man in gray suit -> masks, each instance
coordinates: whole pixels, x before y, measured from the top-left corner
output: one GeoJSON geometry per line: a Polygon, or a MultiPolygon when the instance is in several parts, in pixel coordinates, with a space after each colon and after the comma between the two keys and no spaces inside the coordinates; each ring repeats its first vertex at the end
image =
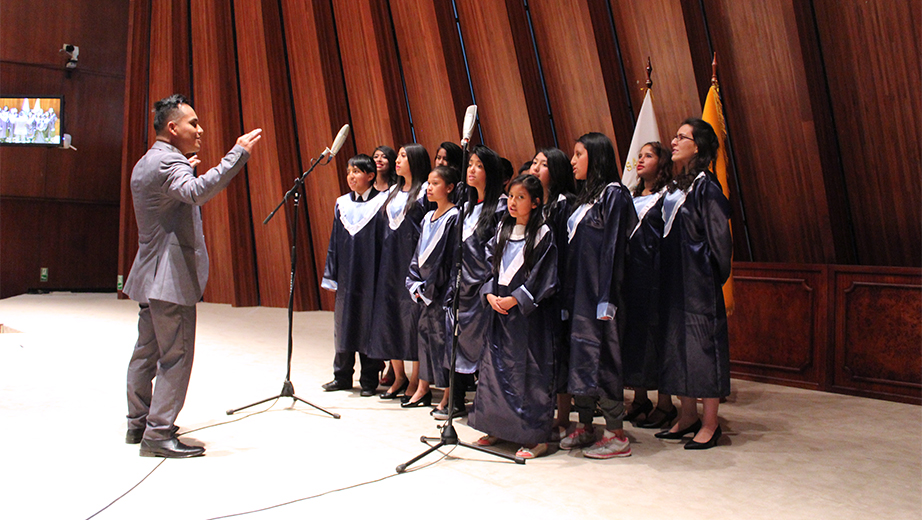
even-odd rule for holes
{"type": "Polygon", "coordinates": [[[193,363],[196,319],[196,303],[201,300],[208,275],[208,258],[203,235],[200,206],[220,192],[243,167],[260,137],[261,129],[254,130],[238,138],[236,144],[215,167],[196,178],[194,168],[201,162],[195,155],[200,149],[203,130],[193,109],[186,98],[177,94],[154,103],[154,128],[157,134],[156,141],[134,167],[130,182],[139,234],[139,249],[124,287],[124,293],[140,304],[139,321],[139,336],[129,364],[127,377],[128,417],[127,444],[140,444],[140,455],[175,458],[195,457],[204,454],[204,448],[183,444],[176,436],[175,420],[183,406],[193,363]],[[151,384],[156,375],[156,385],[151,384]]]}

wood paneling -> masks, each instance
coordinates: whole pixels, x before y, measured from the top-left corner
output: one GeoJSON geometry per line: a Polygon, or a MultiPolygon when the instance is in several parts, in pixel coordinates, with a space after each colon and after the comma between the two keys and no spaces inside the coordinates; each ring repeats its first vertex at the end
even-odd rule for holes
{"type": "MultiPolygon", "coordinates": [[[[238,91],[236,82],[237,74],[233,29],[233,17],[230,5],[223,0],[198,0],[191,11],[192,61],[195,82],[193,91],[194,105],[202,127],[205,145],[198,155],[202,162],[200,171],[218,163],[242,133],[238,91]]],[[[209,277],[204,296],[204,301],[242,306],[258,305],[259,300],[254,252],[252,239],[253,233],[246,170],[243,170],[226,188],[203,207],[203,224],[210,261],[209,277]]]]}
{"type": "Polygon", "coordinates": [[[734,263],[734,294],[737,311],[728,318],[732,374],[737,377],[815,389],[824,388],[826,348],[829,336],[828,317],[827,273],[824,266],[734,263]],[[765,305],[765,302],[777,302],[777,305],[765,305]]]}
{"type": "Polygon", "coordinates": [[[610,2],[619,40],[624,67],[635,117],[639,113],[645,94],[647,57],[651,59],[654,103],[661,140],[668,147],[672,136],[676,133],[679,123],[690,116],[701,116],[702,106],[697,90],[680,0],[632,0],[610,2]]]}
{"type": "MultiPolygon", "coordinates": [[[[122,123],[123,132],[121,164],[119,231],[117,274],[126,280],[138,248],[138,231],[130,188],[130,178],[134,164],[143,156],[147,147],[149,129],[152,129],[152,124],[148,122],[150,108],[149,83],[150,53],[138,51],[149,48],[151,27],[150,0],[134,0],[129,5],[128,19],[129,23],[128,40],[128,49],[134,51],[127,54],[125,85],[125,105],[122,123]]],[[[120,290],[119,298],[128,298],[120,290]]]]}
{"type": "MultiPolygon", "coordinates": [[[[511,26],[512,21],[520,17],[510,16],[506,2],[458,2],[457,6],[474,92],[474,97],[477,102],[482,138],[485,144],[510,160],[515,168],[533,157],[535,152],[534,139],[524,87],[524,80],[538,81],[537,70],[525,71],[530,75],[522,76],[511,26]]],[[[451,137],[450,141],[459,141],[451,137]]]]}
{"type": "MultiPolygon", "coordinates": [[[[342,125],[348,121],[348,109],[345,97],[345,86],[332,17],[332,6],[327,2],[315,2],[308,5],[294,0],[282,0],[283,7],[293,101],[293,110],[299,123],[297,136],[301,154],[300,172],[309,169],[309,158],[316,158],[330,144],[342,125]]],[[[354,139],[349,139],[334,162],[314,170],[305,182],[306,195],[302,209],[309,214],[310,232],[313,248],[313,279],[306,270],[301,280],[309,279],[314,291],[318,290],[324,267],[329,238],[332,232],[333,210],[336,198],[348,190],[344,180],[348,158],[355,153],[354,139]]],[[[323,310],[333,310],[335,295],[328,291],[319,291],[323,310]]],[[[303,246],[300,251],[309,252],[303,246]]]]}
{"type": "Polygon", "coordinates": [[[55,290],[59,289],[78,290],[115,290],[116,256],[112,253],[117,240],[119,207],[117,203],[85,203],[62,200],[3,198],[0,202],[0,218],[3,222],[4,243],[1,250],[0,298],[24,293],[28,290],[55,290]],[[40,282],[40,270],[44,266],[50,271],[47,282],[40,282]]]}
{"type": "Polygon", "coordinates": [[[838,1],[818,0],[813,3],[819,32],[841,156],[858,253],[858,263],[866,265],[922,266],[922,221],[919,217],[919,209],[922,205],[922,185],[919,174],[922,169],[922,153],[919,145],[922,140],[922,102],[918,88],[922,81],[922,35],[919,24],[922,19],[922,4],[915,2],[864,1],[854,0],[838,1]]]}
{"type": "Polygon", "coordinates": [[[798,31],[797,13],[791,3],[783,0],[749,3],[720,0],[705,0],[706,13],[714,48],[720,58],[721,91],[734,145],[740,185],[743,195],[754,260],[767,262],[830,263],[837,261],[832,229],[832,223],[817,140],[816,121],[806,84],[808,77],[804,68],[803,42],[798,31]]]}
{"type": "Polygon", "coordinates": [[[459,140],[465,109],[472,101],[470,90],[464,67],[459,38],[450,1],[446,0],[392,0],[390,4],[411,114],[417,142],[423,145],[433,158],[439,144],[444,141],[455,141],[459,140]]]}
{"type": "Polygon", "coordinates": [[[395,148],[412,140],[408,114],[398,61],[396,44],[391,16],[386,3],[380,0],[334,0],[333,5],[343,72],[348,98],[348,110],[351,118],[352,132],[357,152],[372,155],[375,148],[383,144],[395,148]]]}
{"type": "MultiPolygon", "coordinates": [[[[559,147],[567,153],[572,154],[573,144],[577,138],[590,131],[601,132],[615,140],[614,130],[607,92],[589,4],[589,0],[564,1],[560,0],[529,2],[537,47],[541,61],[559,147]]],[[[606,62],[604,66],[617,66],[606,62]]]]}
{"type": "Polygon", "coordinates": [[[838,268],[834,275],[836,332],[832,389],[841,392],[922,403],[922,349],[922,273],[915,269],[875,268],[872,273],[866,268],[838,268]]]}
{"type": "MultiPolygon", "coordinates": [[[[289,203],[265,226],[261,222],[276,206],[301,171],[298,159],[298,145],[295,133],[288,66],[284,58],[286,51],[279,3],[271,0],[248,0],[235,3],[234,9],[241,109],[244,130],[263,128],[263,135],[247,165],[256,254],[260,305],[287,307],[289,295],[291,235],[289,225],[293,217],[293,206],[289,203]]],[[[308,231],[304,223],[304,212],[302,206],[298,228],[298,268],[300,282],[294,285],[296,310],[318,309],[317,283],[308,231]]],[[[293,47],[299,50],[289,56],[296,56],[309,50],[293,47]]]]}
{"type": "MultiPolygon", "coordinates": [[[[151,12],[149,95],[152,102],[177,93],[191,96],[191,70],[189,12],[188,0],[159,0],[151,3],[151,12]]],[[[152,144],[155,136],[151,130],[148,144],[152,144]]]]}

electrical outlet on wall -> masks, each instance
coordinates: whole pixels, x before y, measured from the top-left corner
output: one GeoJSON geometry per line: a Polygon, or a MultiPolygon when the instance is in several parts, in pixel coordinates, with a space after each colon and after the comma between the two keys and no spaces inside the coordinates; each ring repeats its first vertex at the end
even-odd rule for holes
{"type": "Polygon", "coordinates": [[[40,282],[48,282],[49,270],[47,267],[41,267],[40,270],[40,282]]]}

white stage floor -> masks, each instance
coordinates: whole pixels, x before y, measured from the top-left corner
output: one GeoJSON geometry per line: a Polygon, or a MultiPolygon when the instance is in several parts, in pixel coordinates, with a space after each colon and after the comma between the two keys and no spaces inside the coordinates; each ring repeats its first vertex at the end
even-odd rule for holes
{"type": "MultiPolygon", "coordinates": [[[[319,386],[332,378],[332,312],[295,313],[292,379],[298,396],[342,415],[340,421],[288,398],[251,409],[267,413],[227,416],[224,412],[279,393],[284,379],[287,342],[286,309],[200,304],[195,365],[185,407],[177,423],[186,431],[199,430],[182,437],[207,446],[206,457],[186,460],[139,458],[137,446],[125,445],[125,370],[136,337],[137,304],[108,294],[23,295],[0,301],[0,323],[6,333],[0,335],[0,446],[6,446],[0,465],[0,518],[85,519],[128,492],[95,518],[139,520],[149,518],[208,519],[291,503],[245,516],[255,518],[359,517],[364,518],[690,519],[738,518],[793,519],[850,519],[919,518],[922,511],[922,408],[915,406],[734,380],[734,392],[719,413],[725,436],[717,448],[701,452],[685,451],[680,443],[655,440],[653,431],[627,426],[634,454],[628,458],[597,462],[563,450],[521,466],[458,446],[447,457],[431,454],[400,476],[394,468],[424,450],[420,435],[439,435],[427,409],[401,409],[398,404],[347,392],[324,393],[319,386]]],[[[461,439],[472,442],[481,435],[461,421],[455,422],[461,439]]],[[[500,445],[500,449],[512,452],[518,446],[500,445]]]]}

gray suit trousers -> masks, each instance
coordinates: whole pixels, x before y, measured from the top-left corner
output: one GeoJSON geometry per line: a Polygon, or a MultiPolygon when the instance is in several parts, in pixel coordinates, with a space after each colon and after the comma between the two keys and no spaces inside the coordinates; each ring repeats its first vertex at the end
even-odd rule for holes
{"type": "Polygon", "coordinates": [[[196,307],[180,305],[151,299],[149,305],[141,304],[139,315],[139,336],[130,361],[127,375],[128,429],[144,429],[143,438],[150,440],[166,440],[170,438],[170,430],[184,404],[193,362],[196,320],[196,307]],[[156,386],[152,382],[156,376],[156,386]]]}

